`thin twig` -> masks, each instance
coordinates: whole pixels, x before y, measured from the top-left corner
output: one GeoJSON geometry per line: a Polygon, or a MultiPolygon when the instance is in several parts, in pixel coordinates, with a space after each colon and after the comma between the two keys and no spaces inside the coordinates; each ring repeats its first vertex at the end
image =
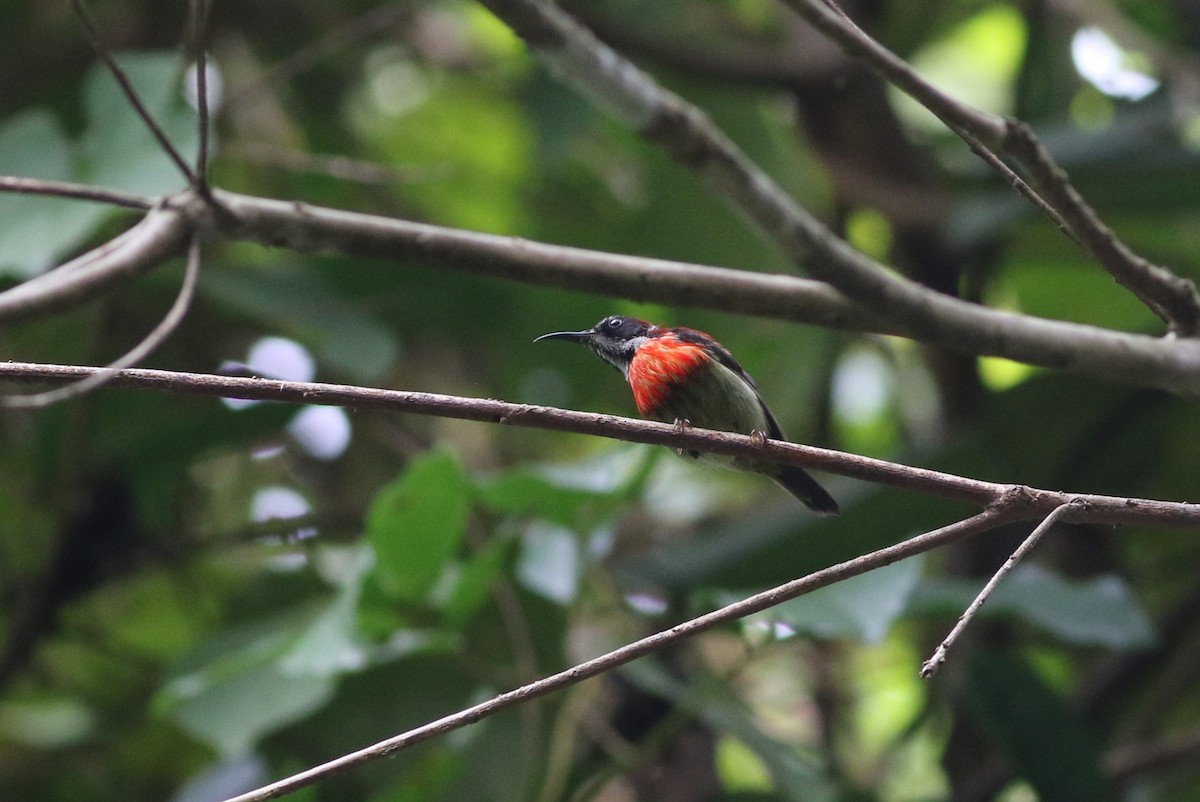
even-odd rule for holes
{"type": "Polygon", "coordinates": [[[188,182],[189,186],[197,187],[197,180],[195,175],[141,100],[125,72],[116,61],[101,41],[94,21],[83,0],[72,0],[73,7],[85,30],[95,51],[110,71],[133,108],[158,142],[164,153],[168,156],[188,182]]]}
{"type": "Polygon", "coordinates": [[[995,153],[965,130],[955,128],[955,132],[979,158],[983,160],[1015,190],[1046,215],[1063,234],[1078,245],[1084,244],[1063,217],[1022,178],[1016,173],[995,153]]]}
{"type": "Polygon", "coordinates": [[[236,141],[223,145],[222,151],[226,158],[251,164],[303,173],[309,173],[369,185],[385,186],[444,180],[457,171],[450,163],[436,164],[386,165],[369,160],[337,155],[318,154],[284,148],[277,145],[257,142],[236,141]]]}
{"type": "Polygon", "coordinates": [[[402,749],[477,722],[506,708],[571,686],[717,626],[735,621],[836,582],[996,527],[1012,519],[1012,511],[999,505],[961,521],[816,572],[685,622],[486,701],[247,793],[230,798],[225,802],[261,802],[282,796],[363,763],[389,756],[402,749]]]}
{"type": "Polygon", "coordinates": [[[134,347],[104,368],[76,382],[37,394],[0,396],[0,407],[11,408],[39,408],[80,396],[106,384],[118,376],[121,369],[134,365],[152,353],[174,332],[189,310],[198,278],[201,261],[199,235],[193,237],[189,251],[183,281],[176,299],[162,320],[134,347]]]}
{"type": "Polygon", "coordinates": [[[994,574],[959,618],[956,624],[935,650],[932,656],[924,662],[920,670],[920,676],[926,679],[931,678],[945,661],[947,653],[1003,578],[1041,539],[1076,500],[1072,500],[1054,509],[1045,518],[1020,545],[994,574]]]}
{"type": "MultiPolygon", "coordinates": [[[[389,411],[591,435],[621,440],[813,468],[848,477],[983,506],[1011,497],[1022,499],[1025,519],[1041,519],[1057,507],[1077,499],[1083,504],[1071,507],[1066,519],[1074,523],[1093,522],[1200,530],[1200,504],[1063,492],[985,481],[832,450],[745,435],[689,427],[683,430],[673,424],[489,399],[343,385],[145,369],[122,370],[110,386],[192,396],[223,397],[389,411]]],[[[103,368],[0,361],[0,381],[63,384],[93,374],[103,368]]]]}
{"type": "Polygon", "coordinates": [[[198,143],[196,161],[196,191],[205,198],[209,198],[208,168],[210,153],[210,116],[208,98],[206,41],[207,23],[211,8],[211,0],[191,0],[189,12],[191,31],[191,45],[195,62],[197,102],[198,132],[198,143]]]}
{"type": "Polygon", "coordinates": [[[145,210],[149,210],[155,203],[154,199],[131,193],[105,188],[59,181],[9,176],[0,176],[0,192],[8,192],[101,202],[123,207],[145,210]]]}

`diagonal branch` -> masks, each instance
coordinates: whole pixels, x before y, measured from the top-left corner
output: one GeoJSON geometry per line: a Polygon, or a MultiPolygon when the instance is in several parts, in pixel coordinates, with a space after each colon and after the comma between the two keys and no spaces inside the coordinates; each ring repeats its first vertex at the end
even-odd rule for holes
{"type": "MultiPolygon", "coordinates": [[[[556,7],[544,0],[479,0],[525,40],[549,66],[610,113],[689,167],[752,219],[791,260],[892,324],[918,337],[974,353],[991,353],[988,345],[1002,341],[1012,349],[1031,332],[1025,327],[1010,325],[1014,319],[996,311],[933,291],[906,279],[850,246],[803,209],[757,166],[697,108],[663,88],[556,7]]],[[[996,131],[973,125],[970,132],[986,143],[992,141],[996,131]]],[[[1041,344],[1067,356],[1045,339],[1041,344]]]]}
{"type": "Polygon", "coordinates": [[[211,13],[211,0],[190,0],[188,13],[190,33],[188,40],[194,56],[198,135],[197,153],[195,163],[196,182],[195,187],[198,193],[206,198],[210,197],[210,187],[208,178],[210,154],[210,132],[211,128],[208,91],[208,68],[206,46],[206,37],[208,21],[211,13]]]}
{"type": "MultiPolygon", "coordinates": [[[[738,434],[678,426],[652,421],[486,399],[356,386],[128,368],[112,379],[110,386],[194,396],[222,397],[379,410],[567,432],[808,467],[874,483],[952,499],[982,507],[1002,502],[1020,518],[1039,520],[1066,503],[1077,502],[1063,516],[1062,521],[1153,526],[1200,530],[1200,504],[1063,492],[984,481],[842,452],[738,434]]],[[[63,384],[105,371],[101,368],[0,361],[0,381],[63,384]]]]}
{"type": "MultiPolygon", "coordinates": [[[[868,35],[830,0],[783,0],[790,7],[840,45],[849,56],[861,60],[882,77],[928,109],[960,137],[985,149],[1007,154],[1020,164],[1034,187],[1054,213],[1049,216],[1061,227],[1064,222],[1074,238],[1116,279],[1182,336],[1200,335],[1200,301],[1194,283],[1133,253],[1101,220],[1072,185],[1065,171],[1058,165],[1027,124],[978,110],[944,93],[922,78],[910,65],[868,35]]],[[[1028,191],[1021,193],[1047,211],[1028,191]]]]}
{"type": "Polygon", "coordinates": [[[972,517],[813,573],[659,632],[572,667],[424,725],[244,794],[224,800],[228,802],[262,802],[285,795],[362,764],[392,755],[405,748],[477,722],[505,709],[568,687],[665,648],[681,640],[721,625],[727,624],[842,580],[996,527],[1011,520],[1011,511],[1002,503],[972,517]]]}
{"type": "Polygon", "coordinates": [[[919,673],[921,677],[927,679],[933,676],[945,661],[948,652],[1001,581],[1011,570],[1040,540],[1069,508],[1069,504],[1079,502],[1073,501],[1056,508],[1045,517],[1042,521],[999,568],[989,580],[959,618],[955,625],[939,645],[929,659],[923,663],[919,673]]]}
{"type": "Polygon", "coordinates": [[[0,326],[84,302],[182,253],[193,231],[218,232],[226,238],[307,252],[329,252],[413,263],[535,285],[636,300],[692,306],[807,323],[836,329],[901,334],[969,354],[991,355],[1135,386],[1161,388],[1185,396],[1200,396],[1200,340],[1158,338],[1006,312],[939,296],[933,318],[949,317],[948,332],[964,332],[962,336],[911,327],[864,308],[822,282],[792,277],[593,251],[215,190],[210,205],[188,191],[161,200],[142,222],[118,238],[61,267],[0,294],[0,326]]]}
{"type": "Polygon", "coordinates": [[[72,0],[72,4],[77,16],[82,24],[94,49],[115,79],[132,107],[154,137],[164,152],[192,187],[198,186],[196,176],[141,100],[125,72],[116,61],[101,41],[94,21],[83,0],[72,0]]]}
{"type": "Polygon", "coordinates": [[[154,206],[154,200],[143,196],[112,189],[60,181],[8,176],[0,176],[0,192],[37,195],[101,202],[134,209],[148,210],[154,206]]]}

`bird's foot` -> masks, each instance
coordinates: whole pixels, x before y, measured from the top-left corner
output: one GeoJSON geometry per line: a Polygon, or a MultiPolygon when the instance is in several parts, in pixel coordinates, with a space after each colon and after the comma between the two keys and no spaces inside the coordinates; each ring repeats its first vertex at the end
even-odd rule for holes
{"type": "MultiPolygon", "coordinates": [[[[682,434],[691,426],[690,421],[685,418],[676,418],[673,424],[677,433],[682,434]]],[[[676,449],[677,456],[682,457],[685,455],[685,449],[682,447],[677,447],[676,449]]]]}
{"type": "Polygon", "coordinates": [[[749,436],[757,447],[763,450],[766,449],[769,439],[768,434],[761,430],[755,429],[750,432],[749,436]]]}

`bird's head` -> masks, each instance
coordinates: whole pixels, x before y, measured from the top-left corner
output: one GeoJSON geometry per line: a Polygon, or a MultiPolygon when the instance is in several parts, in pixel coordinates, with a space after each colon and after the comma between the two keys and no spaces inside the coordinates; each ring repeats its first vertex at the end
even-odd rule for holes
{"type": "Polygon", "coordinates": [[[536,338],[535,342],[550,339],[561,339],[584,344],[600,357],[625,373],[638,348],[649,339],[655,336],[658,327],[636,318],[617,315],[612,315],[604,318],[591,328],[583,331],[552,332],[536,338]]]}

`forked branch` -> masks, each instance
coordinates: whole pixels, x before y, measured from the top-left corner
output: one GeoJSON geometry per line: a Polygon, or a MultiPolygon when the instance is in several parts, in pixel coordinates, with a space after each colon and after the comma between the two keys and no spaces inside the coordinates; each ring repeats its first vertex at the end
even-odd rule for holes
{"type": "Polygon", "coordinates": [[[1003,578],[1040,540],[1068,509],[1070,504],[1081,502],[1074,500],[1054,509],[1032,532],[994,574],[958,619],[957,623],[939,645],[931,657],[924,662],[920,670],[921,677],[927,679],[933,676],[945,661],[948,652],[1003,578]]]}
{"type": "MultiPolygon", "coordinates": [[[[972,107],[939,90],[919,75],[916,70],[857,26],[832,0],[783,0],[786,4],[840,45],[849,57],[859,59],[884,79],[915,99],[973,147],[1006,154],[1021,166],[1037,193],[1030,193],[1017,186],[1018,191],[1042,209],[1116,279],[1173,328],[1181,336],[1200,335],[1200,301],[1194,283],[1137,255],[1108,228],[1072,185],[1066,173],[1025,123],[991,114],[972,107]]],[[[1001,162],[984,157],[1011,183],[1013,177],[1001,162]]]]}
{"type": "Polygon", "coordinates": [[[491,699],[249,792],[230,798],[224,802],[263,802],[291,793],[359,765],[388,756],[408,747],[477,722],[505,709],[568,687],[665,648],[684,639],[724,624],[730,623],[842,580],[993,528],[1012,519],[1011,511],[1002,504],[961,521],[813,573],[684,622],[557,673],[502,694],[491,699]]]}

